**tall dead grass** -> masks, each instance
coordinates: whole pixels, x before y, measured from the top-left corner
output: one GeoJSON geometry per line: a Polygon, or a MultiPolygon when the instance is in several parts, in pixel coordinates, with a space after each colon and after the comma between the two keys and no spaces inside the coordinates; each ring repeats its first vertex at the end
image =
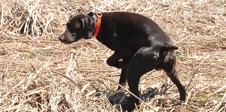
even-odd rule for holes
{"type": "Polygon", "coordinates": [[[1,31],[0,36],[0,74],[1,78],[0,85],[0,111],[88,111],[92,111],[96,112],[105,111],[121,111],[120,105],[112,105],[111,102],[123,102],[124,94],[115,94],[120,70],[107,66],[104,61],[113,53],[94,39],[83,41],[70,45],[64,45],[59,42],[56,37],[64,30],[66,21],[70,15],[80,13],[99,10],[104,11],[126,11],[140,13],[154,20],[167,32],[179,49],[177,53],[177,67],[180,78],[187,90],[188,96],[187,100],[184,105],[175,105],[179,96],[176,88],[162,71],[152,71],[143,76],[139,87],[142,95],[143,94],[141,107],[135,111],[148,111],[152,110],[159,111],[191,112],[202,111],[225,111],[226,77],[226,49],[226,0],[130,0],[104,0],[100,1],[96,0],[67,0],[63,1],[57,0],[26,0],[2,0],[0,6],[0,26],[1,31]]]}

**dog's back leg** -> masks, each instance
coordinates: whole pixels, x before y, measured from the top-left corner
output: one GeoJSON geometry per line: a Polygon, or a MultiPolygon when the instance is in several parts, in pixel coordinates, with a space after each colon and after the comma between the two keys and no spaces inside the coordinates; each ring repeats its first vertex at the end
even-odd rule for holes
{"type": "Polygon", "coordinates": [[[163,67],[163,69],[172,81],[177,87],[179,91],[180,96],[180,100],[183,101],[187,100],[186,99],[186,91],[184,87],[181,83],[177,75],[177,72],[175,68],[176,62],[176,57],[172,50],[169,50],[167,56],[165,57],[169,58],[164,60],[167,61],[163,63],[165,63],[163,67]]]}
{"type": "MultiPolygon", "coordinates": [[[[129,63],[127,71],[127,79],[130,91],[135,95],[139,97],[139,94],[138,87],[141,76],[145,73],[153,69],[158,65],[158,61],[159,53],[154,51],[152,47],[145,47],[138,50],[138,51],[133,57],[129,63]]],[[[127,106],[131,106],[128,108],[132,109],[134,108],[134,104],[139,104],[139,100],[137,98],[133,97],[131,97],[130,100],[131,100],[129,105],[127,106]]]]}

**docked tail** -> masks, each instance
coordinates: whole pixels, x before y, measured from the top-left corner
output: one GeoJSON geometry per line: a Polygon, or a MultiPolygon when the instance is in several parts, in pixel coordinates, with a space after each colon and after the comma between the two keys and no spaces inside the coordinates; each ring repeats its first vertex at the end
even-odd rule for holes
{"type": "Polygon", "coordinates": [[[178,48],[178,47],[171,45],[164,45],[163,47],[162,45],[160,52],[160,56],[163,62],[166,63],[170,60],[171,60],[176,57],[175,56],[175,55],[173,50],[177,50],[178,48]]]}
{"type": "Polygon", "coordinates": [[[161,47],[161,51],[166,51],[173,50],[177,50],[178,48],[178,47],[171,45],[166,45],[161,47]]]}

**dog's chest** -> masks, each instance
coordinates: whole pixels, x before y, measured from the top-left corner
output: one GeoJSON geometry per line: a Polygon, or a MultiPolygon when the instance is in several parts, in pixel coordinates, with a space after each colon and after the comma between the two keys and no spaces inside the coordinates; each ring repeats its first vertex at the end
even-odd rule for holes
{"type": "Polygon", "coordinates": [[[123,43],[121,38],[119,36],[118,38],[118,33],[116,32],[111,32],[111,34],[109,34],[103,35],[102,39],[100,40],[99,41],[110,49],[115,51],[116,50],[120,49],[120,46],[121,48],[123,43]]]}
{"type": "Polygon", "coordinates": [[[115,37],[110,37],[112,38],[104,39],[102,43],[110,49],[112,50],[116,50],[120,47],[118,46],[122,46],[120,44],[120,41],[116,41],[119,40],[115,37]]]}

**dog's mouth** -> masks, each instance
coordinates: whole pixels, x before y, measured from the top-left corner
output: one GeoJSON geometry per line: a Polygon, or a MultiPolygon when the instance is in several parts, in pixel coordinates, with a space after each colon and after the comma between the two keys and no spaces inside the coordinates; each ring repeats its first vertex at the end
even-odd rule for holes
{"type": "Polygon", "coordinates": [[[66,44],[70,44],[74,42],[68,41],[64,41],[60,40],[61,43],[66,44]]]}
{"type": "Polygon", "coordinates": [[[71,41],[66,41],[68,40],[63,37],[62,36],[62,35],[57,38],[59,39],[61,43],[67,44],[71,44],[73,42],[71,41]]]}

